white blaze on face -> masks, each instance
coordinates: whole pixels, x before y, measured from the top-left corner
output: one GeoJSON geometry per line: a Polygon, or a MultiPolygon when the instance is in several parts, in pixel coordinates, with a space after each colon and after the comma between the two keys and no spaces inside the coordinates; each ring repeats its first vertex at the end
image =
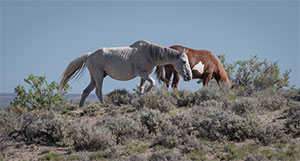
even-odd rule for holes
{"type": "Polygon", "coordinates": [[[195,65],[192,69],[193,70],[195,70],[198,71],[201,75],[204,71],[204,65],[200,60],[199,63],[195,65]]]}

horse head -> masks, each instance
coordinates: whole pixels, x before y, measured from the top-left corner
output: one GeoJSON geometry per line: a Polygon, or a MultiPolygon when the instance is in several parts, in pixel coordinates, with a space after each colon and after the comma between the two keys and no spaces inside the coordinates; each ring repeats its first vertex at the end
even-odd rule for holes
{"type": "Polygon", "coordinates": [[[189,64],[189,60],[186,54],[188,52],[185,48],[182,52],[181,50],[180,52],[177,56],[175,63],[173,64],[176,71],[183,77],[184,81],[190,81],[192,78],[192,72],[189,64]]]}

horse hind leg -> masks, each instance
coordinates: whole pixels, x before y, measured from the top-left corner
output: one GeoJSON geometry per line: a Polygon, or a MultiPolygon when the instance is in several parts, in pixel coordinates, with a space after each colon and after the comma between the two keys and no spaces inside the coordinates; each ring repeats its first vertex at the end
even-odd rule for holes
{"type": "Polygon", "coordinates": [[[104,79],[103,75],[103,71],[101,72],[97,72],[99,73],[95,75],[96,89],[96,94],[100,102],[100,103],[104,103],[102,96],[102,92],[103,80],[104,79]]]}
{"type": "Polygon", "coordinates": [[[91,80],[89,84],[83,91],[80,102],[79,107],[82,107],[85,101],[88,96],[92,91],[95,87],[95,81],[93,77],[91,75],[91,80]]]}
{"type": "Polygon", "coordinates": [[[88,68],[94,80],[96,88],[96,92],[95,92],[98,98],[101,103],[104,103],[102,96],[102,89],[103,81],[105,74],[108,74],[106,73],[105,73],[103,69],[99,68],[101,69],[98,68],[93,65],[89,65],[88,68]]]}
{"type": "Polygon", "coordinates": [[[208,84],[211,79],[212,79],[213,73],[208,73],[207,75],[203,80],[203,86],[208,87],[208,84]]]}

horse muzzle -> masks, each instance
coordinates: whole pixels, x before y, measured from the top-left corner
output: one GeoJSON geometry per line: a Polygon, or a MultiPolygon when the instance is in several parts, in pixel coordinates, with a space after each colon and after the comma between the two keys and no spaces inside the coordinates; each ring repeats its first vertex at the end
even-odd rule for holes
{"type": "Polygon", "coordinates": [[[190,81],[191,79],[192,78],[187,75],[186,75],[183,77],[184,81],[190,81]]]}

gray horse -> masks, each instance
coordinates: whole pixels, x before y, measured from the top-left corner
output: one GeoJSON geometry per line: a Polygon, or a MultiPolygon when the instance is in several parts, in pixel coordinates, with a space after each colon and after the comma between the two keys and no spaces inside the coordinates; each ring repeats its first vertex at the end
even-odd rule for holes
{"type": "Polygon", "coordinates": [[[100,102],[103,103],[102,92],[102,86],[104,77],[107,75],[114,79],[123,81],[130,80],[138,76],[141,77],[140,87],[140,93],[144,93],[146,79],[150,84],[146,91],[149,91],[155,84],[155,80],[150,76],[155,66],[160,66],[168,64],[172,64],[177,72],[183,77],[186,82],[192,79],[192,74],[186,53],[186,51],[179,51],[157,45],[146,41],[140,40],[128,47],[108,48],[102,48],[93,53],[88,53],[74,60],[68,65],[63,74],[60,84],[59,91],[64,87],[68,80],[81,73],[86,66],[90,72],[91,80],[88,86],[84,90],[80,102],[80,107],[84,105],[85,100],[92,90],[96,87],[96,94],[100,102]]]}

